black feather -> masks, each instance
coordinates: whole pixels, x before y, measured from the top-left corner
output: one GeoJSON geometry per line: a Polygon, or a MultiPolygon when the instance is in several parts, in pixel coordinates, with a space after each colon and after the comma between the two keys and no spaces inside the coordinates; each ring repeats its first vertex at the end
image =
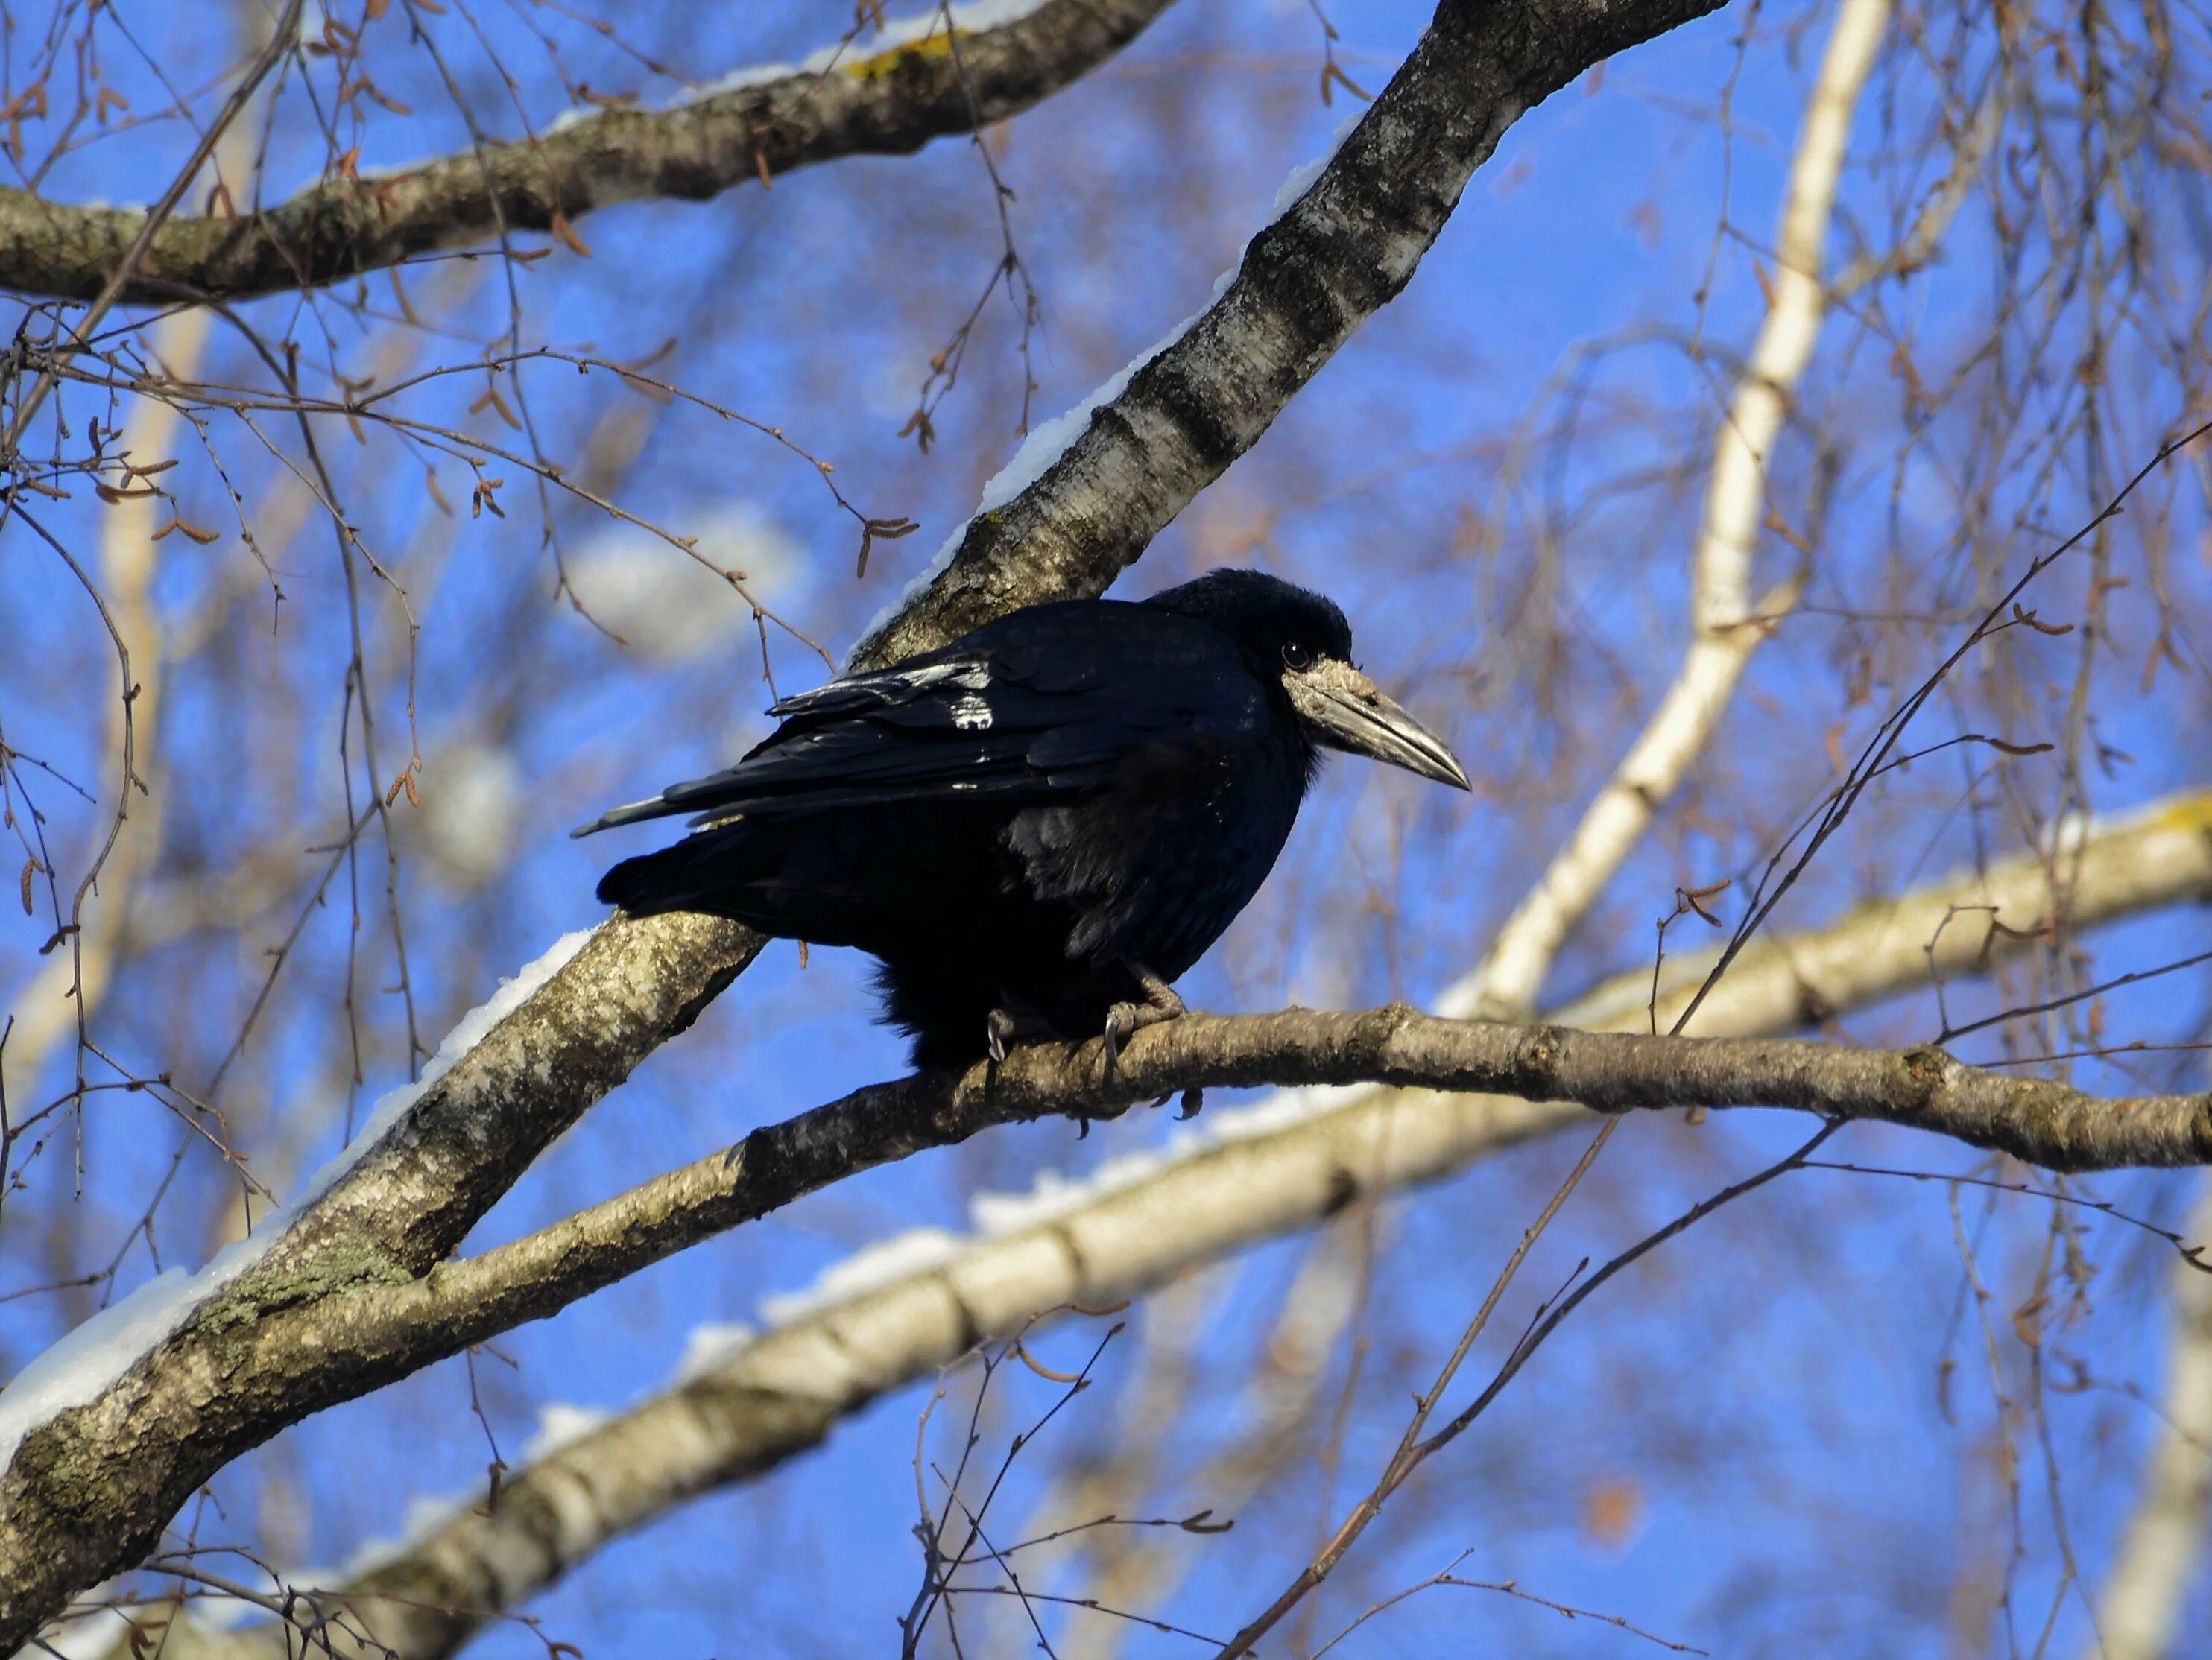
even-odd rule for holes
{"type": "Polygon", "coordinates": [[[1033,1018],[1067,1038],[1096,1035],[1111,1003],[1134,996],[1133,963],[1171,981],[1193,965],[1258,890],[1284,845],[1317,760],[1280,682],[1285,645],[1348,659],[1349,627],[1329,601],[1255,573],[1220,572],[1140,603],[1080,600],[1012,612],[935,652],[781,701],[779,730],[730,769],[612,813],[579,833],[647,818],[690,813],[697,829],[674,845],[620,863],[599,883],[599,898],[635,913],[684,909],[730,917],[774,935],[864,949],[880,960],[887,1018],[911,1033],[918,1065],[963,1065],[981,1057],[994,1008],[1033,1018]]]}

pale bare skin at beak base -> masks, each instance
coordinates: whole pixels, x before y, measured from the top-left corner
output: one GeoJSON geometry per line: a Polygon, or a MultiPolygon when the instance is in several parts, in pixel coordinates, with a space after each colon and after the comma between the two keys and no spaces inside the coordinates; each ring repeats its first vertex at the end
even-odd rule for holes
{"type": "Polygon", "coordinates": [[[1319,745],[1371,759],[1465,791],[1472,791],[1471,781],[1445,744],[1353,665],[1335,658],[1322,658],[1304,668],[1286,668],[1282,682],[1310,739],[1319,745]]]}

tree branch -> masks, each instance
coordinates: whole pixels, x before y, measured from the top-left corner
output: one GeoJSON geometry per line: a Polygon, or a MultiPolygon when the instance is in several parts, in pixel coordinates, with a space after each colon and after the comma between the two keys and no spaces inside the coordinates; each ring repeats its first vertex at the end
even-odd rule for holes
{"type": "MultiPolygon", "coordinates": [[[[863,44],[822,71],[796,70],[661,110],[604,109],[513,142],[493,144],[383,176],[327,176],[285,203],[246,217],[172,218],[158,229],[121,298],[142,303],[191,296],[231,299],[328,284],[435,251],[471,247],[511,230],[545,231],[606,205],[651,198],[706,199],[735,185],[853,154],[906,154],[939,136],[970,131],[1019,113],[1103,62],[1136,37],[1172,0],[1047,0],[1012,22],[963,34],[959,61],[914,43],[872,52],[863,44]]],[[[98,294],[145,223],[139,210],[64,206],[11,187],[0,187],[0,282],[20,292],[81,300],[98,294]]]]}
{"type": "Polygon", "coordinates": [[[949,541],[927,587],[859,646],[854,666],[874,667],[945,643],[1017,604],[1102,593],[1188,501],[1256,441],[1283,408],[1365,319],[1400,294],[1455,206],[1467,181],[1520,115],[1604,58],[1717,9],[1720,0],[1443,0],[1428,33],[1304,191],[1247,245],[1235,276],[1211,306],[1094,398],[1033,436],[986,493],[982,509],[949,541]]]}
{"type": "Polygon", "coordinates": [[[231,1325],[222,1308],[173,1338],[163,1366],[134,1387],[131,1422],[86,1409],[66,1414],[28,1441],[16,1465],[35,1479],[92,1476],[85,1498],[98,1506],[143,1422],[164,1439],[191,1413],[198,1438],[232,1445],[276,1415],[291,1417],[362,1394],[529,1320],[542,1318],[682,1249],[884,1162],[963,1141],[989,1127],[1051,1116],[1112,1118],[1138,1102],[1189,1088],[1389,1083],[1398,1087],[1504,1095],[1534,1102],[1571,1101],[1603,1113],[1684,1107],[1771,1106],[1911,1126],[2063,1172],[2212,1164],[2212,1093],[2113,1099],[2094,1097],[2069,1085],[1968,1066],[1934,1046],[1888,1051],[1786,1039],[1702,1039],[1450,1021],[1395,1005],[1352,1014],[1293,1009],[1260,1016],[1189,1014],[1135,1035],[1110,1064],[1102,1040],[1031,1045],[963,1075],[925,1074],[874,1086],[755,1132],[726,1152],[700,1160],[526,1237],[400,1284],[360,1286],[231,1325]]]}
{"type": "MultiPolygon", "coordinates": [[[[2120,1543],[2096,1601],[2097,1633],[2084,1647],[2084,1660],[2158,1660],[2174,1652],[2192,1585],[2201,1573],[2209,1506],[2212,1506],[2212,1277],[2195,1262],[2179,1258],[2172,1267],[2169,1344],[2162,1396],[2154,1408],[2158,1420],[2120,1543]]],[[[2195,1239],[2212,1239],[2212,1176],[2202,1177],[2187,1232],[2195,1239]]]]}
{"type": "MultiPolygon", "coordinates": [[[[343,1602],[380,1645],[407,1660],[436,1660],[458,1648],[492,1610],[514,1606],[611,1539],[714,1487],[758,1474],[815,1445],[843,1415],[956,1359],[981,1335],[1022,1329],[1042,1309],[1139,1296],[1197,1265],[1317,1223],[1357,1197],[1439,1181],[1512,1146],[1589,1121],[1578,1106],[1370,1089],[1207,1114],[1206,1142],[1126,1186],[1062,1185],[1058,1205],[999,1200],[1018,1220],[975,1234],[945,1259],[780,1324],[505,1481],[497,1508],[468,1508],[399,1554],[313,1596],[324,1612],[343,1602]]],[[[2030,948],[2054,903],[2046,855],[2020,854],[1863,908],[1828,927],[1754,943],[1698,1011],[1696,1030],[1755,1036],[1861,1008],[1942,975],[1973,975],[2030,948]]],[[[2070,915],[2078,928],[2212,896],[2212,795],[2176,797],[2081,831],[2070,915]]],[[[1710,958],[1669,957],[1654,1005],[1649,972],[1627,972],[1557,1013],[1562,1024],[1628,1032],[1665,1021],[1705,979],[1710,958]]],[[[177,1621],[161,1639],[173,1660],[258,1660],[285,1652],[274,1627],[216,1632],[177,1621]]],[[[149,1637],[162,1628],[138,1615],[149,1637]]]]}
{"type": "MultiPolygon", "coordinates": [[[[313,1410],[389,1381],[429,1357],[384,1324],[349,1333],[345,1312],[365,1287],[430,1293],[433,1268],[555,1136],[663,1040],[680,1031],[758,953],[760,937],[729,924],[681,914],[641,921],[617,916],[375,1139],[349,1171],[295,1219],[258,1263],[201,1303],[91,1400],[30,1427],[0,1476],[0,1653],[25,1640],[75,1591],[139,1560],[179,1504],[226,1462],[313,1410]],[[328,1349],[287,1348],[282,1336],[311,1324],[328,1349]]],[[[1194,324],[1097,403],[1081,436],[1018,494],[972,521],[950,566],[862,651],[867,662],[899,657],[1021,604],[1102,590],[1185,503],[1251,443],[1362,318],[1395,296],[1443,225],[1472,170],[1525,109],[1608,55],[1713,9],[1718,0],[1443,0],[1431,31],[1303,196],[1251,244],[1237,278],[1194,324]]],[[[936,1134],[989,1121],[948,1102],[936,1134]]],[[[754,1166],[752,1196],[787,1190],[754,1166]]]]}
{"type": "Polygon", "coordinates": [[[957,1144],[988,1127],[1048,1117],[1115,1118],[1135,1104],[1194,1088],[1370,1084],[1574,1103],[1602,1113],[1686,1107],[1776,1107],[1917,1127],[2059,1172],[2212,1164],[2212,1093],[2109,1099],[2060,1082],[1965,1065],[1932,1045],[1904,1051],[1860,1049],[1795,1039],[1703,1039],[1453,1021],[1393,1004],[1353,1014],[1293,1009],[1260,1016],[1192,1014],[1149,1029],[1109,1065],[1102,1040],[1030,1045],[955,1079],[929,1073],[872,1087],[750,1135],[741,1142],[520,1239],[403,1287],[363,1290],[346,1313],[349,1339],[372,1351],[428,1343],[444,1354],[547,1313],[679,1250],[848,1177],[926,1148],[957,1144]]]}
{"type": "Polygon", "coordinates": [[[1888,1051],[1786,1039],[1700,1039],[1450,1021],[1395,1005],[1351,1014],[1294,1009],[1264,1015],[1188,1015],[1134,1035],[1110,1064],[1102,1040],[1031,1045],[959,1076],[927,1073],[870,1087],[751,1134],[727,1152],[700,1160],[536,1233],[402,1284],[359,1287],[230,1326],[222,1313],[198,1320],[167,1346],[167,1363],[134,1391],[132,1423],[80,1409],[30,1439],[17,1463],[36,1479],[90,1475],[97,1506],[142,1421],[165,1436],[189,1412],[202,1439],[240,1440],[276,1413],[291,1417],[362,1394],[529,1320],[542,1318],[680,1250],[860,1172],[925,1148],[955,1144],[993,1126],[1046,1117],[1114,1118],[1137,1102],[1194,1087],[1367,1083],[1576,1103],[1604,1113],[1684,1107],[1770,1106],[1916,1127],[2061,1172],[2212,1164],[2212,1093],[2108,1100],[2061,1083],[1967,1066],[1934,1046],[1888,1051]]]}

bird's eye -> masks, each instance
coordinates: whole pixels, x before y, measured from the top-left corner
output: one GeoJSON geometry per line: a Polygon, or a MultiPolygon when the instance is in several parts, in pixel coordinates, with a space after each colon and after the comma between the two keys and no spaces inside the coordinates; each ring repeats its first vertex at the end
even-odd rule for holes
{"type": "Polygon", "coordinates": [[[1312,664],[1313,656],[1304,646],[1294,643],[1285,645],[1282,649],[1282,657],[1285,667],[1293,671],[1304,671],[1312,664]]]}

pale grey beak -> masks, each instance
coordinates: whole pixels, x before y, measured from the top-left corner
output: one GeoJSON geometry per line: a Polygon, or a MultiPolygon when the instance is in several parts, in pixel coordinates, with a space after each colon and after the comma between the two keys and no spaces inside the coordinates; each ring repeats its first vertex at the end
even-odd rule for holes
{"type": "Polygon", "coordinates": [[[1358,669],[1341,661],[1325,657],[1304,669],[1286,669],[1282,680],[1310,738],[1317,744],[1373,759],[1468,791],[1472,784],[1448,748],[1358,669]]]}

